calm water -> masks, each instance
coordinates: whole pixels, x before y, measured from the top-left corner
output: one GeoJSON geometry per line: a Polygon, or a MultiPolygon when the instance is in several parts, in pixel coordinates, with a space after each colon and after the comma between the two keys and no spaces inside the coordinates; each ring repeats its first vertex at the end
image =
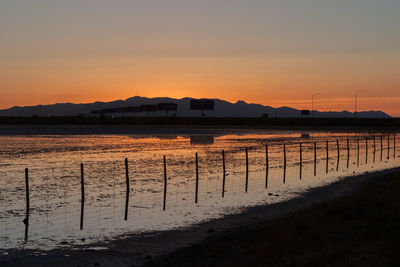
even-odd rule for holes
{"type": "Polygon", "coordinates": [[[328,184],[351,175],[394,167],[400,165],[399,151],[393,135],[390,136],[388,150],[388,135],[384,135],[381,149],[381,135],[377,134],[374,148],[373,135],[365,133],[343,133],[315,132],[310,134],[310,138],[301,138],[301,132],[264,131],[216,136],[133,135],[129,136],[110,135],[58,136],[0,136],[0,248],[35,248],[50,249],[61,245],[64,240],[70,244],[86,244],[101,240],[108,240],[124,234],[141,233],[156,230],[166,230],[190,225],[240,211],[251,206],[280,202],[295,197],[311,188],[328,184]],[[30,198],[31,202],[28,239],[25,243],[25,226],[23,222],[26,213],[25,204],[25,168],[29,168],[30,198]],[[80,230],[81,192],[80,163],[84,163],[86,197],[83,230],[80,230]],[[129,158],[130,191],[128,221],[124,221],[126,186],[124,158],[129,158]],[[199,155],[199,203],[195,204],[195,152],[199,155]],[[164,173],[163,155],[166,156],[168,183],[165,212],[163,208],[164,173]],[[222,199],[222,150],[225,150],[226,172],[225,195],[222,199]],[[246,146],[249,156],[248,193],[245,192],[246,170],[246,146]],[[268,144],[269,155],[268,183],[266,189],[266,153],[265,144],[268,144]],[[317,144],[316,176],[314,174],[314,140],[317,144]],[[283,147],[286,143],[287,167],[285,172],[283,147]],[[300,160],[299,142],[302,142],[302,165],[298,164],[300,160]],[[328,165],[326,159],[326,140],[329,140],[328,165]],[[350,142],[350,156],[348,165],[347,138],[350,142]],[[339,141],[339,162],[336,139],[339,141]],[[359,138],[359,154],[357,148],[356,138],[359,138]]]}

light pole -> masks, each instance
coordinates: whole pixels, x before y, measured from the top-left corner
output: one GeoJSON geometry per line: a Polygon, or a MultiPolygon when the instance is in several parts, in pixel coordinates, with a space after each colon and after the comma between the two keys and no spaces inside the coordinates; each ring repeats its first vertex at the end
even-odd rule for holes
{"type": "Polygon", "coordinates": [[[356,119],[357,117],[357,100],[358,94],[365,92],[365,90],[357,90],[355,93],[355,108],[354,115],[356,119]]]}
{"type": "Polygon", "coordinates": [[[312,95],[312,106],[311,113],[313,119],[314,116],[314,97],[320,95],[320,93],[316,93],[312,95]]]}

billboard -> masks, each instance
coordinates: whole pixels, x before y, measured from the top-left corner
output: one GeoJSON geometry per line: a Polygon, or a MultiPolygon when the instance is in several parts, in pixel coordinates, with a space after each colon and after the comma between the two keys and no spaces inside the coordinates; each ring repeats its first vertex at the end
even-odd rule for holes
{"type": "Polygon", "coordinates": [[[198,100],[191,100],[190,104],[190,108],[193,110],[214,110],[214,100],[202,99],[198,100]]]}
{"type": "Polygon", "coordinates": [[[161,111],[176,111],[178,106],[176,103],[159,103],[157,106],[158,110],[161,111]]]}

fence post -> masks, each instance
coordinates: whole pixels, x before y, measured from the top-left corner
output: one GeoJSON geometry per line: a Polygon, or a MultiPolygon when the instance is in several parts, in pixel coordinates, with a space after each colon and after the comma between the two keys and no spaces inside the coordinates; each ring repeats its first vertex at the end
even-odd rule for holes
{"type": "Polygon", "coordinates": [[[246,178],[245,191],[247,194],[248,190],[248,176],[249,172],[248,167],[248,149],[247,146],[245,150],[246,154],[246,178]]]}
{"type": "Polygon", "coordinates": [[[28,168],[25,168],[25,179],[26,197],[26,216],[24,220],[25,228],[25,242],[29,241],[28,240],[29,219],[30,215],[30,200],[29,183],[29,179],[28,168]]]}
{"type": "Polygon", "coordinates": [[[80,230],[83,230],[84,215],[85,199],[85,191],[84,174],[84,165],[82,162],[80,167],[81,171],[81,207],[80,224],[80,230]]]}
{"type": "Polygon", "coordinates": [[[299,154],[300,158],[300,179],[302,179],[302,161],[303,163],[302,156],[302,144],[300,141],[300,156],[299,154]]]}
{"type": "Polygon", "coordinates": [[[365,163],[368,164],[368,135],[365,140],[365,141],[366,149],[365,147],[366,152],[365,163]]]}
{"type": "Polygon", "coordinates": [[[338,139],[336,140],[337,146],[337,166],[336,171],[340,170],[339,169],[340,155],[340,150],[339,141],[338,139]]]}
{"type": "Polygon", "coordinates": [[[314,176],[316,176],[317,162],[317,144],[314,140],[314,176]]]}
{"type": "Polygon", "coordinates": [[[166,209],[166,204],[167,188],[167,178],[166,161],[166,157],[164,154],[163,158],[164,166],[164,190],[163,207],[164,212],[166,209]]]}
{"type": "Polygon", "coordinates": [[[396,157],[396,134],[395,132],[393,136],[394,140],[393,138],[394,142],[393,148],[394,152],[393,155],[395,159],[396,157]]]}
{"type": "Polygon", "coordinates": [[[387,141],[388,139],[387,146],[387,152],[388,150],[387,155],[387,159],[390,159],[390,135],[388,135],[387,141]]]}
{"type": "Polygon", "coordinates": [[[359,166],[359,162],[360,150],[359,142],[359,138],[357,136],[357,166],[359,166]]]}
{"type": "Polygon", "coordinates": [[[326,144],[326,173],[328,173],[329,163],[329,144],[327,139],[326,144]]]}
{"type": "Polygon", "coordinates": [[[269,157],[268,148],[268,144],[265,145],[266,151],[266,177],[265,188],[268,188],[268,184],[269,168],[269,157]]]}
{"type": "Polygon", "coordinates": [[[198,201],[198,196],[199,180],[198,165],[198,155],[197,151],[195,155],[196,159],[196,181],[195,196],[195,202],[197,205],[198,201]]]}
{"type": "Polygon", "coordinates": [[[374,148],[373,153],[373,163],[375,163],[376,159],[376,138],[374,134],[373,139],[373,144],[374,148]]]}
{"type": "Polygon", "coordinates": [[[283,183],[285,183],[286,179],[286,144],[283,144],[284,154],[284,172],[283,183]]]}
{"type": "Polygon", "coordinates": [[[380,151],[381,149],[380,160],[382,163],[383,159],[383,135],[381,135],[380,138],[380,144],[381,148],[380,151]]]}
{"type": "Polygon", "coordinates": [[[226,173],[225,164],[225,153],[223,149],[222,151],[222,155],[223,171],[223,176],[222,191],[222,198],[224,198],[225,188],[226,173]]]}
{"type": "Polygon", "coordinates": [[[347,169],[349,168],[350,154],[350,142],[348,137],[347,139],[347,169]]]}
{"type": "Polygon", "coordinates": [[[130,186],[129,173],[128,164],[128,160],[129,159],[125,158],[125,164],[126,182],[126,194],[125,211],[125,216],[124,218],[126,222],[128,218],[129,196],[130,194],[130,186]]]}

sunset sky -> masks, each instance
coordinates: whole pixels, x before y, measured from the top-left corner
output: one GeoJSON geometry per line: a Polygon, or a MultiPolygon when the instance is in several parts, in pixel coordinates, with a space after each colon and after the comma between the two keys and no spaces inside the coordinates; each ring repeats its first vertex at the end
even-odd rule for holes
{"type": "Polygon", "coordinates": [[[141,0],[0,0],[0,109],[26,105],[49,104],[60,102],[86,102],[124,99],[137,95],[149,97],[166,96],[179,98],[188,96],[193,97],[221,98],[230,101],[242,100],[277,107],[286,105],[296,108],[311,108],[311,94],[319,93],[314,106],[319,110],[354,110],[354,91],[365,90],[359,97],[359,110],[383,110],[394,116],[400,116],[400,0],[141,0]]]}

